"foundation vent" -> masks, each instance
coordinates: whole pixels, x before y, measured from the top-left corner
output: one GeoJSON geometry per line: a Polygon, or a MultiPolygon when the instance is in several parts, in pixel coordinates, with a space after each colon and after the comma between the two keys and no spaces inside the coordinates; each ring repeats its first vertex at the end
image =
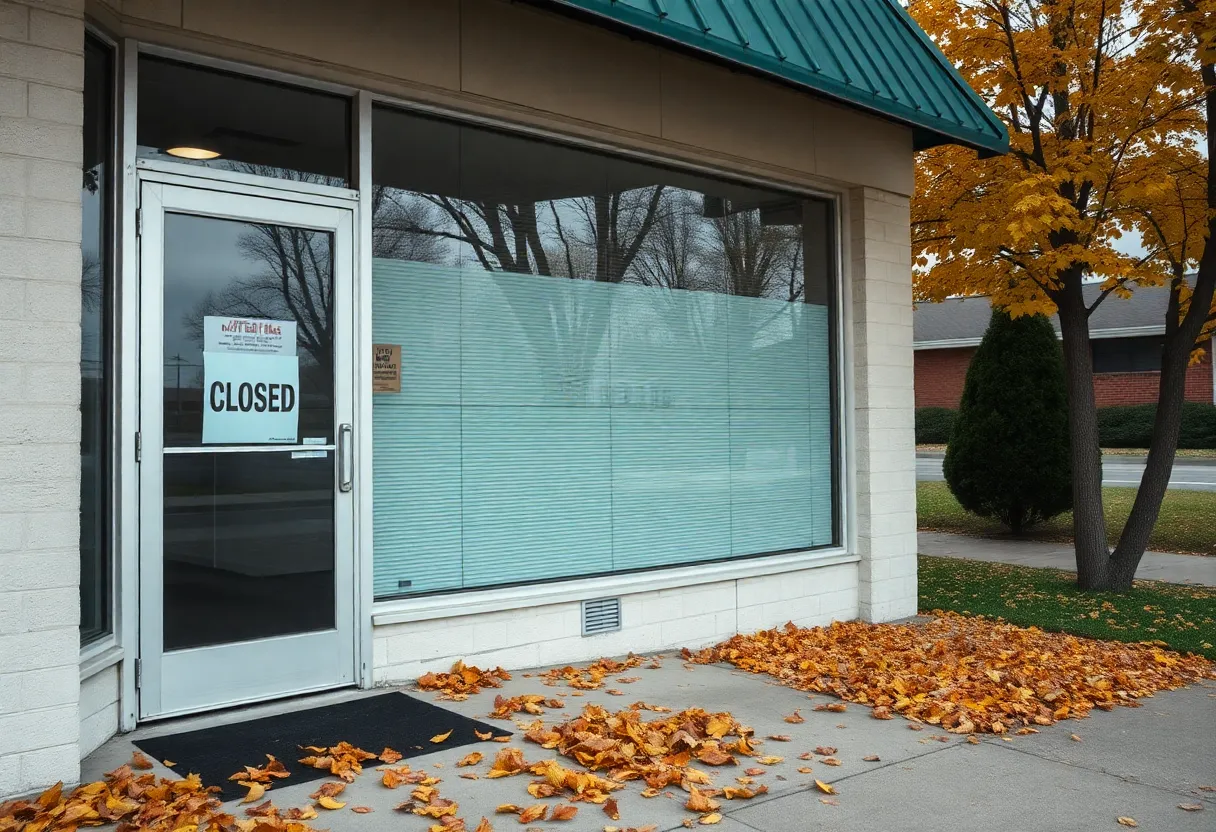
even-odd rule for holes
{"type": "Polygon", "coordinates": [[[622,629],[621,605],[620,598],[604,598],[582,602],[582,633],[583,637],[599,634],[618,631],[622,629]]]}

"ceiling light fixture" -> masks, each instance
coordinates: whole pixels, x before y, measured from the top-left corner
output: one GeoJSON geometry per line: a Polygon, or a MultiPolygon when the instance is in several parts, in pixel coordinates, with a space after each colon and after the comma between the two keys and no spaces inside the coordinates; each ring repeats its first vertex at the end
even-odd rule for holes
{"type": "Polygon", "coordinates": [[[170,155],[181,158],[193,160],[209,160],[217,158],[221,155],[219,152],[203,148],[186,146],[166,148],[165,152],[170,155]]]}

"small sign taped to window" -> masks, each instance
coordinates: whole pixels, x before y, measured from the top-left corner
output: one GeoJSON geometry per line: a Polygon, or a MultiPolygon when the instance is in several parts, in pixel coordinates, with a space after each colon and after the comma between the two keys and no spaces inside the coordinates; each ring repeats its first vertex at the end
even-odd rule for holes
{"type": "Polygon", "coordinates": [[[372,393],[401,393],[401,346],[397,344],[373,344],[372,393]]]}

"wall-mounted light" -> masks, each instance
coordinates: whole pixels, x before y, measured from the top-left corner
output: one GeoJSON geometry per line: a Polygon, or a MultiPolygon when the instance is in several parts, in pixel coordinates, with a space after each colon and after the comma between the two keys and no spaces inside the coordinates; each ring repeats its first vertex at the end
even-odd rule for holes
{"type": "Polygon", "coordinates": [[[181,158],[193,160],[209,160],[217,158],[221,155],[218,151],[197,147],[183,146],[167,148],[164,152],[170,155],[181,158]]]}

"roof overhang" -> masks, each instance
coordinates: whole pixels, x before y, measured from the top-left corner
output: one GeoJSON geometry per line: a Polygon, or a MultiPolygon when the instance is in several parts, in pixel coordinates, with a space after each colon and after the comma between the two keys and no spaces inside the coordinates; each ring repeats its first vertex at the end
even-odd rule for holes
{"type": "Polygon", "coordinates": [[[1009,152],[1008,130],[896,0],[598,0],[526,0],[532,3],[577,16],[599,25],[697,55],[741,71],[755,73],[912,127],[915,150],[953,143],[971,147],[986,157],[1009,152]]]}

